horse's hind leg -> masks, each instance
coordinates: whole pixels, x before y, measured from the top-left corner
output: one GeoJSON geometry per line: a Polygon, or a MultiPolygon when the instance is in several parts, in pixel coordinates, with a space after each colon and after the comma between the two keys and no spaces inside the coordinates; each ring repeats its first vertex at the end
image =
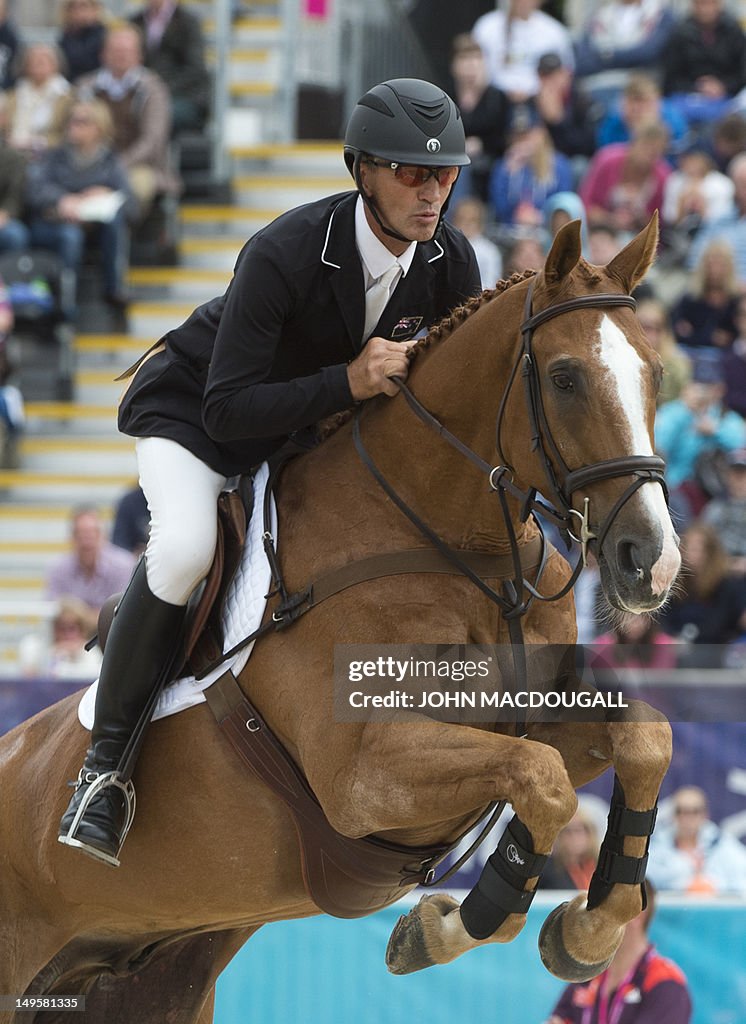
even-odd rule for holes
{"type": "Polygon", "coordinates": [[[620,943],[626,923],[640,912],[643,904],[641,883],[644,878],[647,848],[655,819],[655,807],[660,786],[671,759],[671,728],[661,714],[642,702],[632,702],[623,718],[608,722],[593,755],[614,765],[616,776],[608,827],[587,897],[583,894],[557,908],[547,919],[540,935],[539,946],[545,966],[557,976],[570,981],[584,980],[597,974],[607,965],[620,943]]]}

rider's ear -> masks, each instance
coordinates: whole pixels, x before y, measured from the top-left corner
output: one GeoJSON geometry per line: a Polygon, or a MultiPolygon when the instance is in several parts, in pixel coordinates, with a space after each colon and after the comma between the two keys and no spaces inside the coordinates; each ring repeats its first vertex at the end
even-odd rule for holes
{"type": "Polygon", "coordinates": [[[606,268],[607,273],[620,282],[627,293],[631,293],[644,277],[654,260],[658,245],[659,232],[658,221],[658,210],[655,210],[648,225],[609,262],[606,268]]]}
{"type": "Polygon", "coordinates": [[[544,276],[546,283],[550,285],[559,283],[563,279],[576,267],[581,255],[581,223],[578,219],[566,224],[557,232],[546,260],[544,268],[544,276]]]}

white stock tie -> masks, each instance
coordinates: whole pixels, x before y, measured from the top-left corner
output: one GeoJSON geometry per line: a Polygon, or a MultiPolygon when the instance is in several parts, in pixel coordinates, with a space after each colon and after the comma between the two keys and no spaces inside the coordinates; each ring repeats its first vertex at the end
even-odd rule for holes
{"type": "Polygon", "coordinates": [[[400,263],[396,262],[391,266],[367,289],[365,296],[365,325],[363,337],[363,342],[367,341],[377,324],[389,300],[392,283],[401,269],[400,263]]]}

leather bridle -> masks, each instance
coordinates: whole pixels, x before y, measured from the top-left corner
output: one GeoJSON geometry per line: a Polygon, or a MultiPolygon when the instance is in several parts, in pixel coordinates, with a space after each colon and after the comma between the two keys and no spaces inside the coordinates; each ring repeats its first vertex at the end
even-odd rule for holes
{"type": "MultiPolygon", "coordinates": [[[[499,497],[514,561],[514,579],[503,582],[503,593],[496,592],[464,565],[460,567],[458,556],[400,496],[376,465],[363,443],[360,426],[363,407],[358,408],[353,427],[353,436],[357,451],[365,465],[389,497],[431,543],[500,608],[509,625],[514,624],[526,613],[533,599],[555,601],[565,596],[573,587],[585,563],[589,544],[593,541],[599,553],[610,528],[624,505],[640,487],[649,482],[660,483],[667,500],[668,494],[664,478],[665,461],[657,456],[632,455],[601,461],[573,470],[568,467],[552,436],[544,409],[539,378],[533,351],[533,336],[539,327],[558,316],[581,309],[619,307],[636,308],[636,302],[631,296],[607,293],[578,296],[532,314],[533,278],[527,291],[523,321],[520,328],[522,343],[500,403],[496,426],[496,446],[501,462],[493,466],[462,442],[422,405],[400,378],[393,378],[411,409],[418,418],[487,475],[490,487],[499,497]],[[537,514],[555,525],[566,539],[580,544],[581,556],[570,578],[561,590],[551,595],[542,595],[537,588],[546,557],[546,544],[539,571],[533,584],[523,577],[517,539],[507,502],[507,494],[519,501],[519,519],[523,522],[533,515],[543,537],[544,531],[537,514]],[[539,453],[552,506],[538,498],[536,488],[522,489],[513,482],[513,468],[505,461],[501,446],[501,430],[507,403],[519,370],[524,382],[524,391],[531,429],[531,449],[539,453]],[[601,481],[630,475],[635,477],[617,500],[601,524],[592,527],[590,521],[590,499],[584,495],[582,512],[572,505],[573,494],[601,481]]],[[[517,631],[511,630],[513,642],[523,643],[517,631]]]]}
{"type": "Polygon", "coordinates": [[[548,489],[546,496],[565,519],[567,532],[581,547],[582,561],[586,563],[588,543],[597,540],[596,549],[599,553],[609,530],[621,509],[637,490],[647,482],[658,482],[668,497],[664,477],[665,461],[657,456],[631,455],[600,461],[573,471],[568,467],[553,437],[546,417],[533,349],[533,335],[539,327],[558,316],[581,309],[626,307],[636,309],[636,301],[631,296],[605,293],[576,297],[548,307],[532,315],[532,298],[536,278],[532,278],[527,291],[521,328],[522,346],[499,407],[496,434],[496,449],[503,465],[512,471],[505,461],[501,445],[501,430],[507,402],[519,370],[522,377],[531,433],[531,451],[538,451],[548,489]],[[582,513],[572,505],[573,494],[601,481],[628,475],[635,477],[611,509],[603,522],[594,528],[590,526],[590,499],[584,496],[582,513]],[[578,529],[572,530],[573,520],[579,521],[578,529]]]}

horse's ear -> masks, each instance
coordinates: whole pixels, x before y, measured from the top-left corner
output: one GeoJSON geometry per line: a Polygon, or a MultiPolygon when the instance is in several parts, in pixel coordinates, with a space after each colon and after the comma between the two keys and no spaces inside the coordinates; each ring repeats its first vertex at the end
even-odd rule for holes
{"type": "Polygon", "coordinates": [[[577,264],[581,255],[581,223],[578,219],[566,224],[557,232],[545,262],[544,275],[547,284],[556,284],[570,274],[577,264]]]}
{"type": "Polygon", "coordinates": [[[614,257],[608,264],[606,268],[607,273],[621,283],[627,293],[631,293],[644,277],[654,260],[658,245],[659,234],[658,219],[658,213],[656,209],[647,226],[614,257]]]}

